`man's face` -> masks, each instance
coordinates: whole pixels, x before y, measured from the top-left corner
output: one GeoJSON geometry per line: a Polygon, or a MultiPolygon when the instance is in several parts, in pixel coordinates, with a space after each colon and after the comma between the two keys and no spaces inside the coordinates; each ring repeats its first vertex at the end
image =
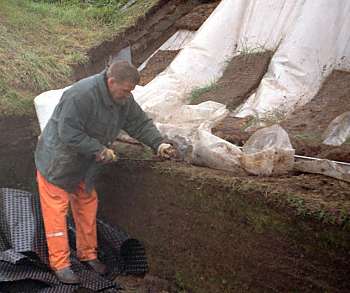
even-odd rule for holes
{"type": "Polygon", "coordinates": [[[127,81],[118,81],[113,78],[108,78],[107,82],[109,91],[111,95],[114,102],[122,102],[126,100],[131,94],[131,91],[135,88],[135,84],[131,82],[127,81]]]}

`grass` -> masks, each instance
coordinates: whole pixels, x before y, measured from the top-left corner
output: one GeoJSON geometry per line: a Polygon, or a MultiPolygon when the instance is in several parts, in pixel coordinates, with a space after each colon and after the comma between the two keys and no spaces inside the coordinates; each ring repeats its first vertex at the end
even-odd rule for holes
{"type": "Polygon", "coordinates": [[[248,39],[246,38],[242,38],[240,41],[240,45],[237,50],[236,53],[238,55],[243,55],[250,56],[248,55],[265,52],[268,50],[264,44],[259,44],[251,45],[253,44],[248,44],[248,39]]]}
{"type": "MultiPolygon", "coordinates": [[[[84,63],[88,60],[87,53],[89,49],[114,36],[135,23],[138,18],[143,16],[158,0],[140,0],[126,10],[122,11],[116,6],[89,5],[74,4],[68,5],[65,0],[58,3],[47,3],[55,1],[42,1],[2,0],[0,4],[0,114],[7,115],[32,113],[33,109],[32,100],[37,94],[50,89],[63,87],[70,82],[72,64],[84,63]]],[[[98,4],[103,1],[94,1],[98,4]]]]}
{"type": "Polygon", "coordinates": [[[313,142],[317,143],[322,141],[322,139],[320,135],[315,133],[299,133],[294,135],[295,138],[308,142],[313,142]]]}
{"type": "Polygon", "coordinates": [[[218,85],[214,82],[211,83],[205,86],[196,88],[192,90],[192,91],[189,98],[190,103],[196,103],[200,97],[204,94],[209,92],[218,88],[218,85]]]}

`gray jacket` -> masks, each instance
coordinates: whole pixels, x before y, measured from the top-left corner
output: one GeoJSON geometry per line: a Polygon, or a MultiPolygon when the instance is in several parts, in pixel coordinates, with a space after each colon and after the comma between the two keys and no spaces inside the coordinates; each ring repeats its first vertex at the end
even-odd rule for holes
{"type": "Polygon", "coordinates": [[[103,165],[95,162],[95,155],[115,140],[122,128],[131,136],[156,150],[162,141],[161,135],[153,123],[131,96],[122,104],[113,103],[107,88],[105,72],[102,73],[86,78],[76,83],[69,89],[65,91],[53,114],[40,137],[35,152],[35,161],[37,169],[49,182],[62,188],[69,192],[74,192],[80,182],[84,181],[88,190],[92,189],[94,185],[94,180],[103,165]]]}

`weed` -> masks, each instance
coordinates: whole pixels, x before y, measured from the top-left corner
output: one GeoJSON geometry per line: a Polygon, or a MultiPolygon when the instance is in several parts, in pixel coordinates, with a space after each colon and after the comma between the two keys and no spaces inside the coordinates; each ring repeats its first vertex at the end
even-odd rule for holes
{"type": "Polygon", "coordinates": [[[260,53],[267,51],[266,45],[262,44],[256,44],[254,45],[248,44],[248,39],[245,37],[240,40],[238,48],[236,52],[237,55],[249,55],[253,54],[260,53]]]}
{"type": "Polygon", "coordinates": [[[299,134],[295,134],[294,137],[301,140],[306,141],[313,142],[317,142],[321,140],[321,137],[318,135],[314,133],[297,133],[299,134]]]}
{"type": "Polygon", "coordinates": [[[218,85],[214,82],[211,83],[203,87],[198,87],[192,90],[191,94],[189,99],[191,103],[195,103],[203,94],[214,90],[218,88],[218,85]]]}
{"type": "Polygon", "coordinates": [[[349,139],[348,137],[344,143],[345,144],[346,144],[350,145],[350,136],[349,139]]]}
{"type": "Polygon", "coordinates": [[[177,292],[182,293],[187,293],[186,289],[185,288],[185,284],[183,274],[179,272],[176,272],[175,275],[175,283],[177,287],[177,292]]]}

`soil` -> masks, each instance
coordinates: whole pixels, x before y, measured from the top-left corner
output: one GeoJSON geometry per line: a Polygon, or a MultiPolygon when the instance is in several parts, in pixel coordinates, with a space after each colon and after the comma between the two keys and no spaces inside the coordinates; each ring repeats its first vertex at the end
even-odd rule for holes
{"type": "Polygon", "coordinates": [[[180,19],[176,22],[176,28],[179,29],[194,31],[198,30],[203,23],[210,15],[214,10],[216,8],[220,1],[211,1],[215,3],[212,3],[200,5],[196,7],[189,13],[180,19]]]}
{"type": "Polygon", "coordinates": [[[172,162],[167,163],[135,162],[130,161],[118,163],[106,169],[97,187],[100,197],[100,213],[109,221],[123,226],[136,237],[144,240],[149,257],[151,274],[171,281],[176,284],[178,292],[346,292],[350,290],[348,276],[350,272],[349,237],[347,230],[339,231],[333,226],[321,225],[309,220],[303,220],[278,206],[275,201],[281,200],[285,202],[286,193],[297,195],[322,196],[330,201],[328,192],[334,188],[333,197],[342,196],[350,200],[349,184],[342,185],[336,180],[312,175],[281,178],[260,178],[254,177],[238,178],[226,173],[172,162]]]}
{"type": "Polygon", "coordinates": [[[220,80],[214,85],[212,90],[203,94],[196,99],[192,104],[198,104],[205,101],[212,100],[227,105],[228,109],[233,110],[245,101],[249,96],[258,86],[260,81],[267,70],[268,65],[272,56],[272,52],[266,50],[266,52],[251,54],[242,54],[235,57],[229,62],[220,80]]]}
{"type": "Polygon", "coordinates": [[[0,117],[0,186],[14,188],[32,190],[35,188],[35,166],[33,156],[36,144],[37,138],[40,132],[37,120],[31,117],[23,116],[19,116],[15,117],[0,117]]]}
{"type": "Polygon", "coordinates": [[[139,84],[141,85],[145,85],[151,81],[153,79],[160,73],[165,70],[176,56],[178,54],[179,50],[160,50],[149,60],[146,66],[140,73],[141,78],[139,84]]]}

